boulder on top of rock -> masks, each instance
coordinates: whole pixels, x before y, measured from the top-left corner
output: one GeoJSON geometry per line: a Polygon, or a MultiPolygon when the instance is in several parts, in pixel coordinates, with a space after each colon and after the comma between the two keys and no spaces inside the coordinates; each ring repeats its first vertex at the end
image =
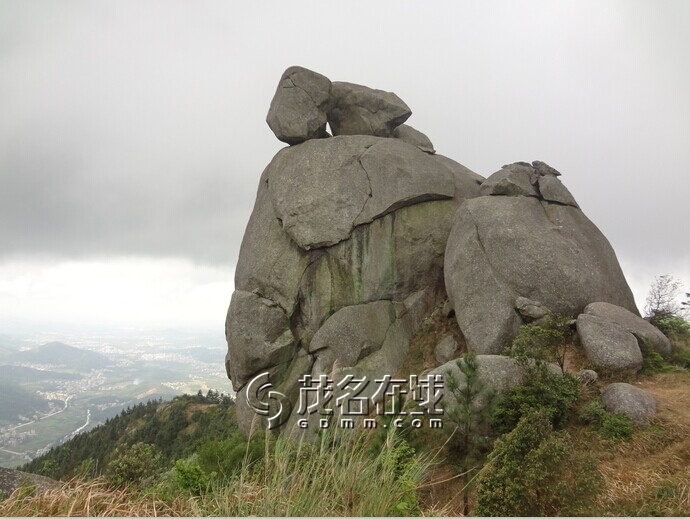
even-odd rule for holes
{"type": "Polygon", "coordinates": [[[341,135],[370,135],[382,137],[390,137],[394,129],[407,120],[412,113],[409,107],[394,93],[345,82],[332,82],[331,99],[332,105],[328,115],[328,121],[334,136],[341,135]]]}
{"type": "Polygon", "coordinates": [[[532,165],[536,172],[541,176],[551,176],[556,177],[561,176],[561,173],[547,164],[542,161],[532,161],[532,165]]]}
{"type": "Polygon", "coordinates": [[[354,227],[371,221],[403,207],[437,199],[452,199],[455,193],[455,181],[451,172],[415,147],[396,139],[386,139],[360,135],[335,137],[330,139],[308,141],[302,144],[281,150],[269,166],[268,181],[272,202],[283,229],[302,249],[309,250],[333,245],[349,237],[354,227]]]}
{"type": "Polygon", "coordinates": [[[642,367],[643,359],[636,338],[622,327],[614,323],[593,315],[580,314],[577,319],[577,331],[588,359],[598,367],[611,372],[628,371],[639,371],[642,367]]]}
{"type": "Polygon", "coordinates": [[[602,393],[603,404],[606,410],[613,413],[622,413],[629,417],[635,425],[642,425],[647,423],[656,415],[657,405],[655,398],[644,391],[627,383],[614,383],[607,386],[602,393]]]}
{"type": "Polygon", "coordinates": [[[287,69],[282,75],[275,94],[271,102],[266,121],[278,139],[292,145],[314,138],[326,137],[327,114],[330,104],[331,81],[327,77],[302,67],[294,66],[287,69]]]}
{"type": "Polygon", "coordinates": [[[554,313],[575,316],[582,312],[585,306],[594,301],[606,301],[636,311],[634,299],[612,248],[601,232],[577,207],[552,202],[532,194],[530,177],[544,179],[528,163],[517,163],[503,169],[493,180],[491,176],[482,186],[482,191],[492,194],[468,200],[459,207],[446,247],[444,271],[447,292],[455,307],[457,321],[471,351],[482,354],[499,353],[512,342],[523,319],[515,308],[515,300],[521,296],[539,302],[554,313]],[[502,196],[498,193],[523,193],[523,195],[502,196]],[[501,185],[505,178],[511,180],[502,187],[492,188],[501,185]]]}
{"type": "Polygon", "coordinates": [[[481,186],[480,191],[482,195],[523,196],[532,196],[537,197],[539,193],[534,185],[537,179],[537,175],[532,167],[526,163],[521,162],[503,166],[502,169],[489,176],[481,186]]]}
{"type": "Polygon", "coordinates": [[[406,124],[402,124],[395,128],[392,134],[392,137],[402,140],[402,141],[417,147],[422,151],[429,153],[434,154],[435,150],[431,141],[425,134],[406,124]]]}
{"type": "Polygon", "coordinates": [[[541,198],[549,202],[554,202],[575,207],[579,207],[573,196],[557,177],[547,175],[538,177],[538,187],[541,198]]]}
{"type": "Polygon", "coordinates": [[[624,308],[609,303],[601,302],[595,302],[588,305],[584,310],[585,314],[596,316],[620,326],[635,336],[640,340],[648,340],[655,351],[661,355],[668,356],[671,352],[672,347],[670,341],[660,330],[644,319],[624,308]]]}

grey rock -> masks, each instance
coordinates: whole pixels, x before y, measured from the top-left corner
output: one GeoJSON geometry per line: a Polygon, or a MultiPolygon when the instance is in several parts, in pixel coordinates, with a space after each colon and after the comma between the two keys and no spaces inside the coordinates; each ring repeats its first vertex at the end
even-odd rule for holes
{"type": "Polygon", "coordinates": [[[435,151],[433,144],[425,134],[406,124],[402,124],[393,130],[392,137],[402,140],[402,141],[417,147],[422,151],[433,154],[435,151]]]}
{"type": "Polygon", "coordinates": [[[583,369],[578,372],[577,375],[578,378],[583,385],[588,386],[596,383],[598,379],[598,375],[596,371],[589,369],[583,369]]]}
{"type": "Polygon", "coordinates": [[[282,150],[269,167],[269,190],[276,215],[282,222],[282,228],[302,249],[309,250],[334,245],[348,238],[356,226],[366,223],[403,207],[437,199],[452,199],[455,193],[454,179],[451,172],[415,147],[394,139],[384,139],[366,136],[345,136],[322,140],[313,140],[282,150]]]}
{"type": "Polygon", "coordinates": [[[451,172],[415,147],[402,141],[391,139],[381,139],[362,154],[360,158],[360,164],[366,172],[370,183],[371,195],[360,215],[354,220],[354,225],[366,223],[402,207],[436,199],[452,199],[455,193],[455,182],[451,172]]]}
{"type": "Polygon", "coordinates": [[[296,347],[288,318],[283,309],[275,303],[252,293],[237,290],[233,293],[226,320],[226,337],[228,344],[228,353],[226,357],[226,370],[235,390],[241,389],[251,377],[260,371],[289,361],[295,355],[296,347]]]}
{"type": "Polygon", "coordinates": [[[534,185],[537,178],[535,173],[532,167],[523,163],[516,163],[505,166],[500,170],[488,177],[480,187],[480,191],[482,195],[523,196],[540,196],[534,185]]]}
{"type": "Polygon", "coordinates": [[[539,302],[521,296],[515,299],[515,307],[523,319],[530,321],[538,320],[545,317],[551,313],[549,309],[539,302]]]}
{"type": "Polygon", "coordinates": [[[364,357],[373,353],[382,347],[389,329],[396,319],[394,305],[389,301],[377,301],[371,303],[344,307],[328,318],[314,336],[309,347],[309,352],[316,355],[315,369],[320,373],[330,373],[336,359],[341,367],[351,367],[364,357]]]}
{"type": "Polygon", "coordinates": [[[532,165],[536,172],[541,176],[551,176],[556,177],[561,176],[561,173],[547,164],[541,161],[533,161],[532,165]]]}
{"type": "Polygon", "coordinates": [[[454,354],[457,349],[458,345],[455,339],[452,335],[448,335],[443,338],[434,348],[436,361],[440,364],[444,364],[450,361],[454,358],[454,354]]]}
{"type": "Polygon", "coordinates": [[[482,354],[499,353],[511,342],[523,321],[514,308],[514,301],[521,296],[538,301],[555,313],[573,316],[581,313],[585,306],[594,301],[606,301],[636,311],[634,300],[611,245],[592,222],[577,208],[544,202],[530,196],[484,196],[465,201],[459,208],[447,244],[444,265],[446,290],[456,309],[456,318],[471,351],[482,354]]]}
{"type": "Polygon", "coordinates": [[[262,174],[253,211],[243,237],[235,273],[235,289],[255,293],[278,303],[290,317],[293,313],[302,276],[309,263],[309,258],[282,229],[272,204],[268,186],[268,174],[275,166],[272,162],[262,174]]]}
{"type": "Polygon", "coordinates": [[[585,314],[596,316],[611,322],[615,323],[634,335],[639,339],[647,339],[655,351],[660,354],[666,356],[670,355],[672,348],[670,341],[660,330],[644,319],[624,308],[609,303],[601,302],[595,302],[588,305],[584,310],[585,314]]]}
{"type": "Polygon", "coordinates": [[[361,213],[370,197],[371,191],[367,174],[360,163],[360,156],[378,139],[365,136],[353,136],[318,140],[312,140],[281,150],[269,166],[268,185],[274,209],[282,224],[282,229],[303,249],[307,250],[332,245],[346,239],[353,229],[355,220],[361,213]]]}
{"type": "MultiPolygon", "coordinates": [[[[478,375],[479,384],[484,387],[484,396],[478,397],[478,407],[483,407],[488,403],[487,392],[493,392],[498,393],[507,391],[521,385],[524,381],[525,369],[518,364],[514,358],[498,355],[477,355],[478,375]]],[[[448,372],[450,372],[457,382],[460,390],[466,385],[466,379],[456,362],[464,362],[464,357],[446,363],[432,370],[429,375],[435,375],[439,374],[443,376],[445,387],[448,388],[448,372]]],[[[452,392],[447,389],[444,392],[442,401],[445,408],[450,409],[457,406],[457,399],[452,392]]]]}
{"type": "Polygon", "coordinates": [[[633,335],[620,326],[596,316],[585,314],[580,314],[577,319],[577,330],[588,359],[598,367],[612,372],[627,371],[639,371],[642,366],[642,355],[636,339],[633,335]]]}
{"type": "Polygon", "coordinates": [[[327,77],[302,67],[294,66],[287,69],[282,75],[275,94],[272,100],[266,120],[269,126],[278,139],[289,144],[296,144],[314,138],[320,138],[326,136],[327,113],[330,105],[330,98],[331,82],[327,77]]]}
{"type": "Polygon", "coordinates": [[[442,315],[445,317],[450,317],[453,313],[454,315],[454,310],[452,302],[450,300],[446,300],[443,304],[442,311],[442,315]]]}
{"type": "Polygon", "coordinates": [[[549,202],[553,202],[575,207],[579,207],[573,196],[557,177],[553,176],[541,176],[538,180],[539,191],[542,199],[549,202]]]}
{"type": "Polygon", "coordinates": [[[43,476],[12,469],[0,467],[0,502],[5,498],[9,497],[17,488],[26,487],[31,487],[36,486],[38,493],[42,493],[48,490],[58,489],[62,484],[55,480],[43,476]]]}
{"type": "Polygon", "coordinates": [[[341,135],[372,135],[382,137],[390,137],[395,128],[406,121],[412,113],[408,106],[394,93],[374,89],[361,85],[344,82],[333,82],[331,92],[332,106],[328,114],[328,121],[334,136],[341,135]]]}
{"type": "Polygon", "coordinates": [[[614,383],[607,386],[602,393],[602,398],[604,406],[607,411],[615,413],[619,412],[624,414],[629,417],[634,424],[641,425],[648,423],[656,414],[657,408],[657,404],[655,398],[644,391],[627,383],[614,383]]]}

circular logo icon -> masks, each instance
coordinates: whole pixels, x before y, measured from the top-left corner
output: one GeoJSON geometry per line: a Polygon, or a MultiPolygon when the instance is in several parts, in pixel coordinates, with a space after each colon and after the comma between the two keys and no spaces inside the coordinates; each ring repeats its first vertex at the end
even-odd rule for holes
{"type": "Polygon", "coordinates": [[[245,397],[247,404],[256,414],[267,417],[267,429],[274,429],[285,423],[289,417],[291,412],[291,403],[283,393],[272,389],[273,385],[270,381],[270,376],[268,372],[263,372],[255,377],[247,384],[245,397]]]}

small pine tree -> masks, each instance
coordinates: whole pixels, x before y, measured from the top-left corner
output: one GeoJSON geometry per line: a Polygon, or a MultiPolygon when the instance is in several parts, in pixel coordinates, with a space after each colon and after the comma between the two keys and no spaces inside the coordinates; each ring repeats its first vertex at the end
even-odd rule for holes
{"type": "Polygon", "coordinates": [[[459,381],[451,370],[446,371],[446,383],[456,400],[456,405],[450,407],[445,410],[447,418],[457,426],[456,430],[459,434],[452,446],[456,450],[456,454],[460,460],[460,470],[463,483],[463,515],[469,515],[469,498],[471,482],[471,474],[480,466],[488,441],[486,433],[490,414],[489,410],[494,397],[493,392],[487,390],[485,385],[479,376],[479,367],[475,353],[469,353],[455,362],[465,380],[459,381]]]}

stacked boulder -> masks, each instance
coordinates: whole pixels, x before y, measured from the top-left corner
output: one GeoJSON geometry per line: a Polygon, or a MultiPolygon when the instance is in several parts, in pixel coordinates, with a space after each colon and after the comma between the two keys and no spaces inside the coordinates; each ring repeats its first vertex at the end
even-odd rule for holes
{"type": "MultiPolygon", "coordinates": [[[[225,367],[237,393],[239,424],[247,431],[254,417],[246,384],[265,371],[273,384],[294,407],[302,375],[318,376],[339,371],[373,379],[396,374],[408,353],[411,339],[425,317],[444,300],[446,316],[453,311],[469,350],[478,353],[488,380],[505,380],[506,387],[519,383],[513,360],[497,356],[511,343],[522,323],[539,322],[552,312],[577,317],[577,329],[591,363],[607,371],[636,371],[642,366],[641,342],[665,356],[671,349],[667,338],[638,315],[634,300],[610,243],[582,211],[559,177],[560,173],[542,161],[509,164],[486,179],[437,152],[426,135],[405,124],[412,110],[395,94],[350,83],[332,82],[322,75],[300,67],[289,67],[281,77],[266,120],[278,139],[290,145],[277,153],[261,175],[255,205],[242,242],[226,324],[228,351],[225,367]]],[[[438,363],[452,363],[459,349],[452,337],[435,349],[438,363]]]]}
{"type": "Polygon", "coordinates": [[[332,83],[322,75],[294,66],[283,74],[266,120],[278,138],[291,145],[278,152],[261,176],[255,206],[244,236],[235,275],[235,286],[226,321],[227,350],[226,369],[237,393],[239,423],[247,430],[254,414],[244,406],[243,390],[256,375],[268,370],[273,384],[294,403],[300,375],[330,374],[336,360],[339,368],[352,368],[371,379],[386,374],[394,375],[408,353],[409,341],[424,317],[444,298],[443,255],[456,210],[467,199],[477,197],[484,178],[446,157],[436,155],[428,137],[408,126],[400,127],[412,112],[395,94],[348,83],[332,83]]]}

